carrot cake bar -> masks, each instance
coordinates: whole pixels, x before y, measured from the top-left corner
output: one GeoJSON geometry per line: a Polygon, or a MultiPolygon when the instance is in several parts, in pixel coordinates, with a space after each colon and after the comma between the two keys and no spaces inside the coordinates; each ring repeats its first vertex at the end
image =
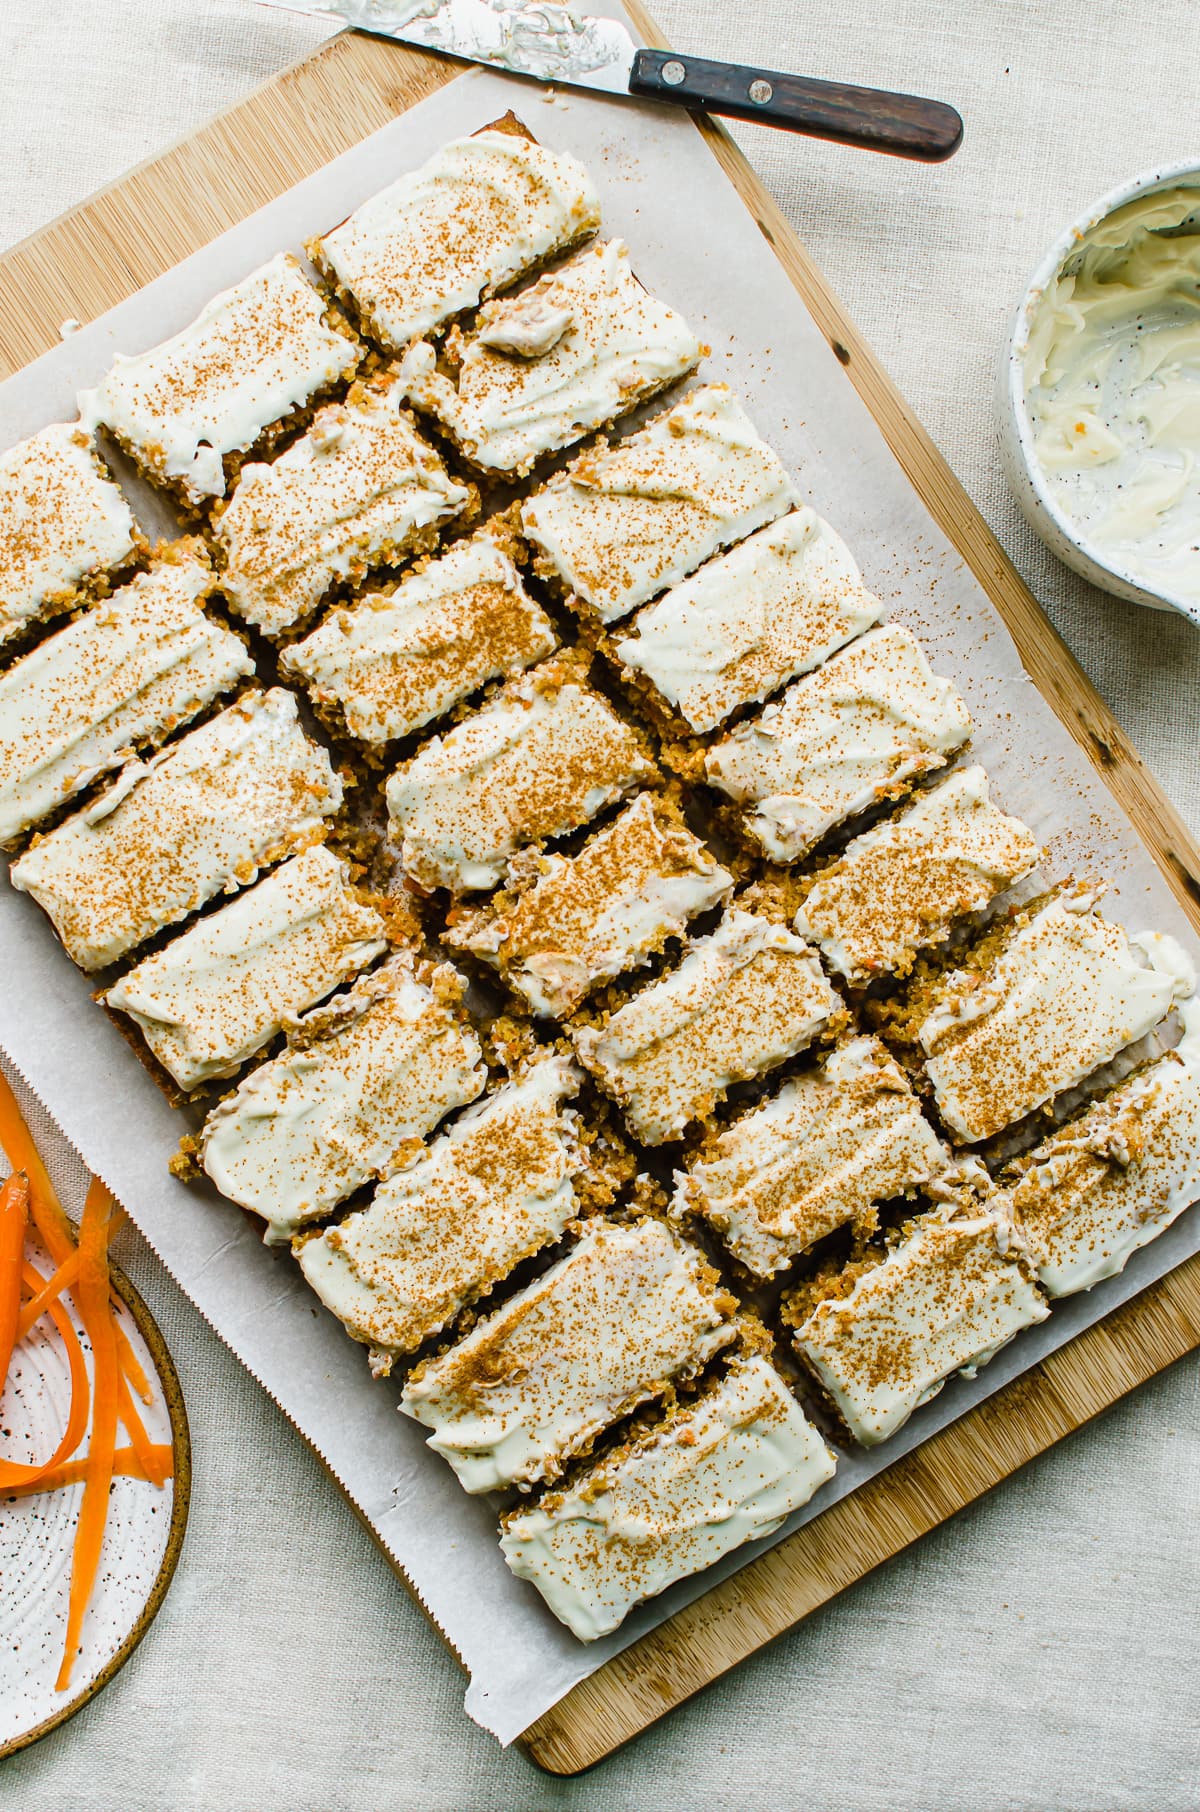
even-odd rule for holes
{"type": "Polygon", "coordinates": [[[295,257],[282,252],[229,289],[216,295],[181,333],[142,354],[119,356],[101,384],[80,402],[85,420],[106,427],[146,474],[196,512],[224,495],[243,455],[264,448],[334,382],[351,376],[363,352],[358,340],[304,275],[295,257]]]}
{"type": "Polygon", "coordinates": [[[459,1008],[457,979],[446,966],[423,979],[409,953],[399,952],[380,969],[289,1026],[288,1050],[253,1070],[208,1117],[199,1142],[203,1167],[222,1194],[266,1220],[268,1244],[287,1240],[303,1224],[326,1213],[368,1182],[411,1158],[420,1141],[450,1112],[478,1097],[487,1080],[478,1039],[459,1008]]]}
{"type": "Polygon", "coordinates": [[[799,495],[777,455],[762,441],[728,386],[702,385],[642,430],[614,443],[600,442],[526,500],[522,508],[522,531],[535,550],[535,571],[571,603],[612,624],[664,589],[678,584],[713,554],[761,528],[799,503],[799,495]]]}
{"type": "Polygon", "coordinates": [[[0,649],[4,649],[36,622],[105,594],[110,581],[146,549],[122,492],[109,476],[98,455],[93,437],[76,423],[58,423],[44,429],[0,455],[0,649]]]}
{"type": "Polygon", "coordinates": [[[503,1520],[502,1551],[513,1573],[534,1584],[555,1616],[584,1642],[614,1631],[635,1606],[746,1544],[772,1534],[835,1473],[836,1459],[769,1362],[758,1355],[733,1360],[724,1375],[696,1401],[677,1407],[665,1422],[643,1434],[619,1454],[593,1466],[567,1490],[548,1492],[535,1505],[511,1511],[503,1520]]]}
{"type": "Polygon", "coordinates": [[[475,507],[474,492],[451,479],[439,457],[416,432],[394,379],[353,386],[346,400],[319,409],[308,431],[271,463],[245,465],[215,527],[224,558],[222,590],[239,614],[269,635],[278,635],[309,619],[334,586],[360,580],[373,566],[391,565],[436,546],[440,526],[475,507]]]}
{"type": "Polygon", "coordinates": [[[1101,919],[1094,910],[1094,891],[1061,892],[1012,929],[988,967],[968,967],[949,976],[917,1031],[941,1119],[966,1143],[983,1140],[1073,1087],[1152,1029],[1195,985],[1189,963],[1173,940],[1156,937],[1141,947],[1117,924],[1101,919]]]}
{"type": "Polygon", "coordinates": [[[405,1387],[400,1407],[433,1432],[427,1444],[446,1459],[467,1491],[475,1493],[552,1478],[602,1431],[641,1403],[663,1395],[676,1378],[692,1374],[737,1335],[736,1304],[698,1249],[652,1218],[630,1225],[604,1223],[588,1225],[571,1251],[444,1354],[415,1368],[405,1387]]]}
{"type": "Polygon", "coordinates": [[[911,1194],[946,1168],[948,1154],[923,1114],[902,1069],[874,1037],[855,1037],[838,1046],[822,1064],[783,1085],[772,1097],[709,1140],[698,1159],[677,1177],[676,1209],[701,1214],[719,1233],[730,1251],[755,1275],[768,1278],[827,1235],[850,1222],[862,1233],[874,1228],[877,1206],[911,1194]]]}
{"type": "Polygon", "coordinates": [[[776,700],[711,748],[704,759],[707,782],[745,808],[743,826],[747,836],[774,863],[796,862],[829,831],[883,799],[902,794],[916,778],[944,766],[947,757],[967,740],[972,724],[954,684],[932,674],[916,637],[900,624],[885,624],[868,632],[813,673],[797,680],[776,700]]]}
{"type": "Polygon", "coordinates": [[[697,366],[705,350],[677,312],[648,293],[634,277],[625,244],[617,239],[585,249],[523,292],[485,304],[468,336],[454,329],[441,352],[428,341],[416,341],[399,366],[409,399],[417,409],[432,416],[468,460],[483,473],[522,476],[541,458],[618,419],[697,366]]]}
{"type": "Polygon", "coordinates": [[[596,230],[600,221],[600,204],[588,173],[571,155],[551,151],[518,131],[487,130],[449,143],[424,164],[362,204],[348,220],[306,247],[314,262],[377,341],[396,352],[534,270],[540,264],[596,230]]]}
{"type": "Polygon", "coordinates": [[[891,1437],[956,1371],[972,1376],[1021,1330],[1045,1319],[1049,1312],[1001,1208],[960,1195],[911,1222],[905,1240],[879,1264],[860,1275],[848,1296],[821,1301],[796,1334],[795,1348],[831,1398],[851,1436],[867,1447],[891,1437]]]}
{"type": "Polygon", "coordinates": [[[376,747],[424,727],[493,679],[511,677],[553,652],[558,640],[550,620],[525,590],[502,533],[481,532],[399,580],[392,588],[372,592],[353,607],[341,607],[303,641],[284,652],[284,670],[307,688],[319,713],[338,731],[376,747]]]}
{"type": "Polygon", "coordinates": [[[1084,1290],[1123,1270],[1133,1253],[1163,1232],[1200,1194],[1200,1010],[1190,1001],[1180,1010],[1188,1029],[1179,1047],[1135,1074],[1024,1158],[1010,1196],[1043,1289],[1053,1298],[1084,1290]]]}
{"type": "Polygon", "coordinates": [[[276,689],[246,696],[146,762],[130,760],[108,792],[35,843],[10,870],[12,885],[31,894],[49,915],[70,956],[86,971],[102,969],[159,931],[187,917],[221,892],[235,892],[298,844],[313,840],[342,802],[342,786],[325,752],[303,733],[292,694],[276,689]]]}
{"type": "Polygon", "coordinates": [[[883,605],[865,586],[849,550],[828,524],[806,505],[760,531],[708,564],[643,611],[614,651],[625,668],[643,679],[695,733],[713,730],[738,708],[763,699],[798,674],[808,671],[878,620],[883,605]]]}
{"type": "Polygon", "coordinates": [[[562,1056],[548,1056],[465,1112],[412,1161],[380,1186],[369,1206],[327,1229],[296,1240],[296,1253],[308,1282],[354,1338],[371,1347],[373,1370],[388,1373],[395,1357],[414,1351],[468,1305],[506,1277],[521,1260],[559,1240],[580,1209],[575,1180],[586,1159],[575,1136],[574,1117],[563,1105],[579,1088],[579,1071],[562,1056]]]}
{"type": "Polygon", "coordinates": [[[493,966],[536,1013],[559,1019],[572,1011],[597,985],[642,964],[670,938],[681,934],[690,919],[724,902],[733,889],[733,878],[686,826],[677,810],[653,794],[642,794],[609,825],[595,833],[572,859],[555,854],[517,857],[510,868],[508,893],[454,922],[445,937],[450,946],[468,950],[493,966]]]}
{"type": "Polygon", "coordinates": [[[456,893],[493,887],[502,879],[507,861],[520,847],[559,837],[582,826],[655,772],[634,732],[566,665],[549,664],[506,686],[494,701],[440,737],[434,737],[395,771],[386,788],[391,827],[405,871],[423,887],[446,887],[456,893]]]}
{"type": "Polygon", "coordinates": [[[1032,871],[1040,854],[1034,835],[1023,823],[1000,812],[989,799],[986,772],[978,765],[958,770],[898,816],[854,838],[839,860],[820,872],[795,919],[796,931],[818,945],[836,972],[859,983],[883,973],[903,972],[920,949],[944,941],[959,919],[984,909],[998,894],[1032,871]]]}
{"type": "Polygon", "coordinates": [[[123,764],[135,746],[158,743],[255,668],[243,641],[208,617],[201,605],[215,585],[213,573],[198,543],[181,542],[109,598],[45,640],[0,676],[0,844],[7,844],[50,815],[106,771],[123,764]]]}
{"type": "Polygon", "coordinates": [[[343,862],[320,844],[292,858],[222,909],[203,919],[142,962],[106,992],[106,1005],[128,1015],[140,1028],[153,1055],[182,1089],[191,1089],[216,1078],[230,1076],[277,1035],[287,1020],[312,1006],[387,949],[384,919],[352,891],[343,862]]]}
{"type": "Polygon", "coordinates": [[[822,973],[815,952],[785,927],[740,910],[732,910],[711,935],[690,942],[679,968],[635,994],[600,1026],[583,1026],[573,1033],[576,1051],[603,1089],[620,1104],[634,1136],[652,1146],[680,1137],[691,1123],[706,1116],[734,1082],[760,1076],[799,1052],[827,1027],[842,1004],[822,973]]]}

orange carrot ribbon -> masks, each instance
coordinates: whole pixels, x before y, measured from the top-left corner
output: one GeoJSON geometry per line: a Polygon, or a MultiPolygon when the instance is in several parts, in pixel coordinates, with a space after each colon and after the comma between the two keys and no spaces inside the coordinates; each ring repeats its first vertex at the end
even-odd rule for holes
{"type": "Polygon", "coordinates": [[[27,1176],[23,1173],[13,1173],[0,1189],[0,1394],[2,1394],[14,1346],[18,1336],[24,1243],[28,1217],[30,1192],[27,1176]]]}
{"type": "Polygon", "coordinates": [[[116,1443],[120,1376],[114,1323],[111,1312],[107,1246],[113,1199],[105,1186],[94,1178],[88,1191],[80,1224],[78,1304],[92,1350],[94,1389],[92,1421],[84,1470],[83,1497],[76,1527],[68,1602],[67,1628],[62,1662],[56,1682],[56,1691],[66,1691],[80,1647],[83,1621],[99,1569],[116,1443]]]}
{"type": "MultiPolygon", "coordinates": [[[[70,1460],[50,1470],[43,1470],[39,1482],[0,1489],[0,1498],[11,1500],[67,1487],[82,1482],[86,1474],[87,1458],[70,1460]]],[[[131,1477],[139,1480],[148,1478],[141,1458],[131,1445],[114,1450],[112,1471],[114,1477],[131,1477]]],[[[172,1447],[168,1444],[153,1444],[149,1449],[154,1466],[165,1477],[170,1477],[172,1469],[172,1447]]]]}

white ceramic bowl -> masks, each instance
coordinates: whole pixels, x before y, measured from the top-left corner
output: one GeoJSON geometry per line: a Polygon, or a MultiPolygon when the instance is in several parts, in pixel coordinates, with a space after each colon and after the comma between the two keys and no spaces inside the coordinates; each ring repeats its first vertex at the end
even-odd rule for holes
{"type": "Polygon", "coordinates": [[[1200,203],[1200,164],[1191,161],[1152,169],[1110,191],[1062,232],[1038,267],[1014,317],[1001,365],[997,397],[1002,461],[1006,477],[1027,520],[1053,553],[1091,583],[1125,600],[1157,609],[1173,609],[1200,623],[1200,609],[1195,602],[1167,591],[1150,589],[1108,559],[1064,513],[1054,498],[1034,450],[1034,437],[1024,382],[1024,365],[1032,321],[1045,290],[1077,248],[1081,239],[1104,218],[1136,198],[1173,186],[1195,184],[1200,203]]]}

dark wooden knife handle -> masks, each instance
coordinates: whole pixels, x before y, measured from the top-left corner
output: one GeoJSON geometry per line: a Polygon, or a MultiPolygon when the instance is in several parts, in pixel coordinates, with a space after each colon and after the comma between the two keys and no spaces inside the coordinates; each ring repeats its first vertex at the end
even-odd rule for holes
{"type": "Polygon", "coordinates": [[[635,54],[629,82],[630,93],[746,120],[753,120],[846,144],[924,161],[941,161],[951,156],[962,142],[963,124],[958,112],[947,104],[923,98],[708,60],[669,51],[642,49],[635,54]]]}

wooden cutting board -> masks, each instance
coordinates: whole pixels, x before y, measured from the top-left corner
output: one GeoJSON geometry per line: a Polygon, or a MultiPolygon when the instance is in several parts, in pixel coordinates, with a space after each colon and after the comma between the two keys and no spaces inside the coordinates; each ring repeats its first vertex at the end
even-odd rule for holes
{"type": "MultiPolygon", "coordinates": [[[[1137,1386],[1200,1344],[1200,1261],[1197,1256],[604,1665],[529,1728],[521,1740],[532,1759],[553,1773],[573,1774],[595,1762],[1137,1386]]],[[[146,163],[0,257],[0,376],[6,376],[55,344],[63,319],[91,320],[457,75],[458,65],[363,36],[345,33],[165,154],[146,163]]],[[[1027,671],[1099,770],[1200,931],[1200,850],[1017,574],[957,480],[876,361],[743,157],[721,129],[701,117],[696,126],[733,183],[873,414],[915,489],[992,598],[1014,637],[1027,671]]],[[[664,42],[635,0],[626,7],[648,43],[664,42]]]]}

